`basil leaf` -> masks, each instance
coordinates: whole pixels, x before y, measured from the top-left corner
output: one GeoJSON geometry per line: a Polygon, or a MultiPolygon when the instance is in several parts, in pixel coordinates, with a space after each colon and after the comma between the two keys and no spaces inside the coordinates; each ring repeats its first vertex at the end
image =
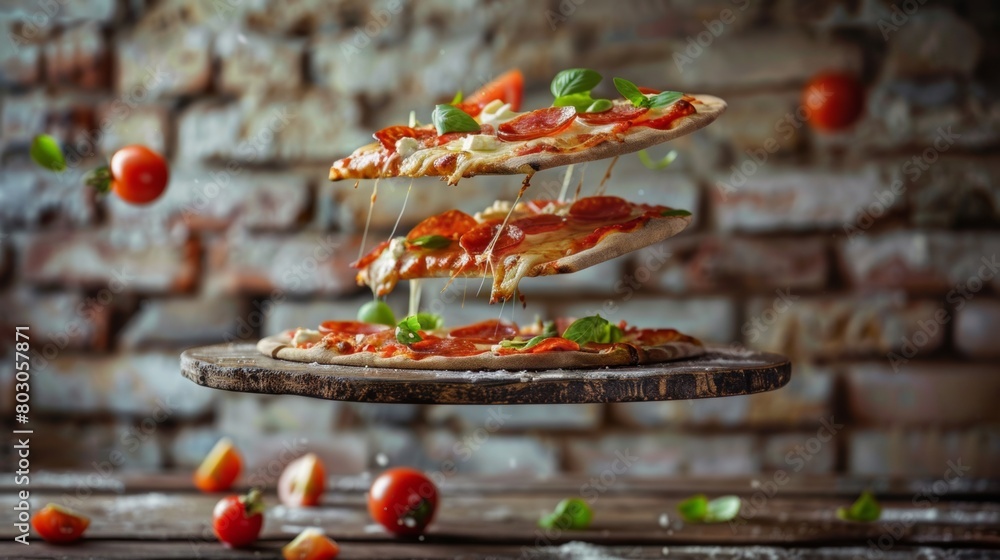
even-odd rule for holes
{"type": "Polygon", "coordinates": [[[30,156],[35,163],[44,168],[53,171],[60,172],[66,169],[65,159],[59,144],[52,136],[44,134],[40,134],[34,137],[30,147],[30,156]]]}
{"type": "Polygon", "coordinates": [[[879,519],[881,515],[881,507],[875,498],[869,491],[865,490],[853,504],[848,508],[838,508],[837,513],[838,518],[846,521],[869,522],[875,521],[879,519]]]}
{"type": "Polygon", "coordinates": [[[573,341],[582,346],[590,342],[601,343],[611,343],[620,341],[623,335],[622,330],[599,315],[596,315],[579,319],[569,326],[563,334],[562,337],[573,341]]]}
{"type": "Polygon", "coordinates": [[[538,335],[526,341],[518,340],[505,340],[500,342],[501,347],[522,350],[528,349],[537,345],[546,339],[555,337],[555,334],[541,334],[543,335],[538,335]]]}
{"type": "Polygon", "coordinates": [[[407,242],[410,245],[430,249],[438,249],[445,248],[451,245],[452,241],[450,238],[439,235],[426,235],[407,242]]]}
{"type": "Polygon", "coordinates": [[[725,522],[734,519],[739,513],[741,506],[741,501],[739,497],[734,495],[725,495],[712,500],[707,503],[707,510],[703,521],[707,523],[725,522]]]}
{"type": "Polygon", "coordinates": [[[689,522],[698,522],[704,520],[708,512],[708,500],[704,494],[698,494],[685,500],[678,504],[677,509],[684,521],[689,522]]]}
{"type": "Polygon", "coordinates": [[[682,93],[674,91],[664,91],[648,99],[648,106],[651,108],[658,108],[667,106],[675,102],[683,97],[682,93]]]}
{"type": "Polygon", "coordinates": [[[615,86],[619,93],[628,100],[636,107],[650,107],[650,100],[641,92],[635,84],[625,79],[615,77],[613,80],[615,86]]]}
{"type": "Polygon", "coordinates": [[[405,318],[397,324],[396,333],[395,331],[397,341],[403,344],[410,344],[423,340],[418,331],[423,330],[434,330],[443,327],[443,320],[440,316],[428,313],[417,313],[416,315],[412,315],[405,318]]]}
{"type": "Polygon", "coordinates": [[[554,78],[551,84],[550,89],[554,97],[558,98],[574,94],[584,93],[588,93],[601,82],[603,78],[598,72],[588,69],[577,68],[564,70],[558,73],[554,78]]]}
{"type": "Polygon", "coordinates": [[[539,526],[543,528],[557,528],[563,530],[583,530],[588,528],[593,518],[593,512],[589,505],[583,500],[578,498],[571,498],[563,500],[558,504],[553,512],[542,517],[539,521],[539,526]]]}
{"type": "Polygon", "coordinates": [[[545,321],[542,325],[542,334],[548,337],[556,336],[558,335],[555,322],[550,320],[551,321],[545,321]]]}
{"type": "Polygon", "coordinates": [[[649,169],[654,170],[660,170],[670,165],[677,157],[677,151],[672,150],[666,154],[663,159],[655,162],[651,159],[647,151],[644,149],[637,152],[638,156],[643,165],[649,169]]]}
{"type": "Polygon", "coordinates": [[[693,215],[691,212],[681,209],[669,209],[661,211],[661,217],[685,217],[693,215]]]}
{"type": "Polygon", "coordinates": [[[580,113],[585,112],[586,110],[594,101],[591,97],[589,92],[585,92],[557,97],[553,103],[553,106],[559,107],[566,106],[573,106],[580,113]]]}
{"type": "Polygon", "coordinates": [[[421,330],[433,330],[441,328],[444,323],[442,316],[424,312],[419,312],[415,316],[421,330]]]}
{"type": "Polygon", "coordinates": [[[432,121],[439,135],[451,132],[476,132],[480,131],[480,126],[471,116],[460,109],[452,105],[442,104],[437,104],[432,114],[432,121]]]}
{"type": "Polygon", "coordinates": [[[458,90],[450,103],[450,105],[457,105],[462,102],[463,98],[463,94],[462,90],[458,90]]]}
{"type": "Polygon", "coordinates": [[[583,112],[590,113],[599,113],[607,111],[613,108],[613,102],[607,99],[598,99],[594,100],[592,104],[586,108],[583,112]]]}

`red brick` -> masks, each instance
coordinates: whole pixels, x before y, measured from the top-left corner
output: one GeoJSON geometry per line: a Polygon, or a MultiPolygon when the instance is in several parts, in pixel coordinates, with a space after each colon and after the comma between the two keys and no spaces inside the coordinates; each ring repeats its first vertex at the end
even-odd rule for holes
{"type": "MultiPolygon", "coordinates": [[[[797,292],[815,291],[826,287],[829,271],[827,248],[823,238],[746,238],[709,235],[680,237],[666,242],[664,248],[669,259],[658,259],[650,253],[645,260],[648,269],[657,274],[657,286],[673,293],[750,291],[760,291],[787,288],[797,292]]],[[[643,255],[639,253],[639,262],[643,262],[643,255]]]]}
{"type": "Polygon", "coordinates": [[[19,26],[9,21],[0,24],[0,29],[7,40],[0,43],[0,83],[6,87],[29,86],[41,81],[41,46],[33,43],[27,38],[23,38],[18,35],[19,26]]]}
{"type": "Polygon", "coordinates": [[[884,363],[859,364],[850,367],[846,380],[847,399],[852,421],[865,426],[965,426],[1000,422],[1000,410],[996,405],[996,396],[1000,394],[1000,377],[993,366],[953,363],[909,362],[895,365],[884,363]]]}
{"type": "Polygon", "coordinates": [[[942,346],[949,325],[943,314],[947,314],[940,303],[927,300],[908,301],[900,294],[886,294],[871,296],[850,296],[796,299],[796,294],[792,293],[781,297],[751,300],[748,305],[746,319],[740,330],[749,346],[759,349],[784,353],[788,355],[833,358],[848,356],[884,356],[890,351],[924,355],[933,352],[942,346]]]}
{"type": "Polygon", "coordinates": [[[427,415],[429,422],[437,424],[460,425],[466,431],[471,431],[481,427],[496,427],[498,431],[508,431],[521,429],[556,430],[596,430],[603,416],[603,404],[565,404],[540,407],[519,407],[508,405],[486,405],[478,406],[456,405],[440,405],[429,408],[427,415]]]}
{"type": "Polygon", "coordinates": [[[612,417],[626,426],[639,427],[680,426],[742,428],[752,427],[761,428],[792,428],[819,425],[822,419],[831,415],[833,411],[834,374],[826,368],[821,368],[804,363],[796,365],[791,381],[780,390],[748,396],[731,397],[723,399],[699,399],[687,401],[676,401],[619,403],[610,405],[612,417]]]}
{"type": "Polygon", "coordinates": [[[32,411],[38,415],[57,416],[69,414],[92,415],[120,415],[136,417],[153,418],[154,422],[176,421],[200,416],[211,410],[217,391],[196,385],[180,375],[179,355],[175,352],[158,353],[153,352],[96,358],[61,354],[32,370],[32,411]]]}
{"type": "Polygon", "coordinates": [[[900,162],[900,173],[906,180],[912,209],[911,218],[915,226],[949,228],[960,227],[994,227],[1000,225],[1000,164],[992,157],[956,157],[942,156],[936,163],[926,166],[926,172],[921,168],[920,159],[908,159],[900,162]]]}
{"type": "Polygon", "coordinates": [[[0,193],[0,224],[10,228],[14,227],[65,226],[80,226],[92,224],[96,219],[96,207],[92,190],[81,188],[79,182],[74,181],[74,170],[57,175],[33,165],[20,165],[3,170],[3,189],[0,193]]]}
{"type": "Polygon", "coordinates": [[[213,297],[209,298],[185,298],[147,299],[125,325],[119,335],[119,342],[122,348],[131,350],[138,349],[161,348],[177,349],[197,345],[231,341],[239,337],[239,319],[247,317],[247,308],[242,303],[230,298],[213,297]]]}
{"type": "Polygon", "coordinates": [[[271,1],[243,4],[218,5],[220,17],[228,19],[241,18],[248,27],[270,35],[287,34],[305,34],[317,29],[337,28],[341,26],[345,15],[357,13],[365,4],[343,3],[331,3],[320,0],[298,0],[294,2],[271,1]]]}
{"type": "Polygon", "coordinates": [[[979,293],[986,284],[996,290],[1000,287],[1000,277],[992,264],[1000,247],[1000,235],[989,233],[956,233],[939,231],[925,232],[895,231],[889,233],[858,236],[840,244],[842,265],[854,286],[868,288],[900,288],[917,292],[948,292],[945,299],[950,305],[969,299],[979,293]]]}
{"type": "Polygon", "coordinates": [[[951,9],[930,7],[912,14],[906,23],[892,32],[887,43],[889,48],[884,70],[887,75],[895,79],[906,78],[923,78],[956,75],[970,76],[977,67],[982,49],[982,41],[975,27],[958,16],[951,9]]]}
{"type": "Polygon", "coordinates": [[[716,176],[711,194],[719,227],[729,231],[763,231],[832,229],[842,231],[845,224],[852,224],[874,199],[874,194],[888,185],[877,168],[872,166],[850,171],[835,171],[777,168],[766,162],[759,166],[749,155],[742,154],[729,170],[716,176]]]}
{"type": "Polygon", "coordinates": [[[106,290],[112,295],[124,292],[142,292],[147,293],[188,291],[197,281],[199,265],[198,243],[193,239],[152,232],[122,228],[111,230],[107,229],[83,232],[56,231],[25,236],[18,251],[21,256],[19,266],[26,281],[41,285],[83,286],[106,290]]]}
{"type": "Polygon", "coordinates": [[[952,480],[958,470],[970,469],[960,474],[970,477],[1000,477],[1000,437],[992,427],[984,426],[966,430],[948,430],[932,429],[912,430],[898,429],[890,430],[878,429],[854,431],[849,435],[848,458],[848,472],[853,475],[868,476],[916,476],[942,478],[950,471],[952,480]]]}
{"type": "Polygon", "coordinates": [[[611,471],[621,477],[649,477],[687,474],[699,476],[710,475],[738,475],[758,472],[760,468],[760,457],[756,450],[757,436],[750,434],[724,435],[694,435],[658,432],[639,435],[615,433],[610,433],[599,438],[575,438],[568,440],[568,470],[595,476],[611,471]],[[619,455],[637,458],[626,469],[622,475],[619,471],[625,462],[619,455]],[[618,470],[612,471],[612,466],[617,459],[618,470]]]}
{"type": "Polygon", "coordinates": [[[285,432],[305,435],[310,434],[324,435],[332,432],[336,421],[344,407],[343,403],[317,399],[310,399],[289,395],[266,395],[231,393],[221,393],[216,410],[215,426],[224,433],[247,436],[272,432],[285,432]]]}
{"type": "Polygon", "coordinates": [[[817,431],[775,434],[764,436],[761,453],[762,457],[762,468],[767,471],[772,470],[782,470],[792,477],[797,473],[812,474],[828,474],[834,472],[837,462],[838,436],[846,440],[846,431],[836,433],[831,436],[828,428],[821,428],[817,431]]]}
{"type": "MultiPolygon", "coordinates": [[[[169,156],[168,141],[171,137],[171,122],[168,108],[162,105],[139,105],[131,106],[116,101],[101,106],[98,113],[99,124],[103,133],[100,139],[101,150],[108,154],[112,154],[118,149],[127,145],[138,144],[144,145],[165,156],[169,156]]],[[[176,178],[176,170],[171,176],[176,178]]]]}
{"type": "Polygon", "coordinates": [[[33,137],[41,131],[45,131],[48,112],[52,102],[39,92],[25,95],[6,95],[0,108],[0,131],[2,135],[1,145],[5,147],[20,145],[27,147],[30,143],[33,137]]]}
{"type": "Polygon", "coordinates": [[[28,290],[19,290],[7,294],[1,302],[6,312],[0,323],[7,325],[12,333],[15,324],[30,326],[31,341],[37,352],[48,346],[60,350],[77,350],[102,351],[107,348],[109,324],[112,310],[109,305],[103,305],[95,299],[76,294],[34,293],[28,290]]]}
{"type": "Polygon", "coordinates": [[[231,236],[228,240],[217,242],[211,247],[209,259],[209,290],[220,289],[227,292],[265,294],[282,297],[289,295],[311,294],[340,295],[360,291],[355,280],[356,271],[348,265],[358,258],[359,239],[355,236],[315,233],[303,233],[292,236],[278,235],[263,235],[231,236]]]}
{"type": "Polygon", "coordinates": [[[965,355],[975,358],[988,360],[1000,358],[1000,348],[995,335],[997,327],[1000,323],[1000,301],[995,300],[975,299],[960,307],[956,305],[957,312],[953,338],[956,348],[965,355]]]}
{"type": "Polygon", "coordinates": [[[740,160],[744,158],[748,150],[753,151],[763,148],[773,153],[770,157],[778,158],[795,150],[805,135],[806,128],[782,125],[790,115],[794,115],[801,103],[802,95],[800,88],[777,92],[770,91],[759,94],[725,96],[728,106],[724,117],[705,130],[707,135],[731,145],[740,160]]]}
{"type": "Polygon", "coordinates": [[[215,54],[221,62],[221,71],[218,78],[219,89],[224,92],[236,94],[252,93],[259,94],[268,91],[295,91],[303,84],[302,68],[303,44],[302,40],[282,40],[229,28],[216,37],[215,54]]]}
{"type": "Polygon", "coordinates": [[[97,23],[89,23],[63,30],[57,37],[46,44],[45,51],[46,62],[45,66],[47,79],[50,84],[58,86],[70,86],[85,89],[104,89],[109,85],[110,75],[110,55],[102,31],[97,23]]]}
{"type": "Polygon", "coordinates": [[[106,203],[114,222],[130,225],[148,224],[152,221],[162,222],[168,230],[179,227],[201,230],[221,230],[232,226],[268,230],[284,230],[294,227],[307,212],[312,196],[306,177],[299,174],[252,171],[242,166],[234,166],[229,169],[195,168],[185,166],[172,174],[166,194],[149,205],[139,206],[126,203],[112,196],[106,203]]]}
{"type": "Polygon", "coordinates": [[[208,29],[197,27],[177,28],[169,34],[137,30],[128,37],[121,39],[115,51],[117,55],[118,78],[117,89],[124,103],[135,103],[165,95],[187,95],[201,93],[207,89],[211,81],[211,61],[212,35],[208,29]]]}
{"type": "Polygon", "coordinates": [[[559,472],[560,456],[559,446],[551,439],[533,435],[517,435],[497,434],[482,427],[456,433],[449,430],[437,429],[428,432],[423,439],[426,454],[435,466],[429,471],[446,477],[453,473],[471,474],[491,476],[495,475],[552,476],[559,472]]]}

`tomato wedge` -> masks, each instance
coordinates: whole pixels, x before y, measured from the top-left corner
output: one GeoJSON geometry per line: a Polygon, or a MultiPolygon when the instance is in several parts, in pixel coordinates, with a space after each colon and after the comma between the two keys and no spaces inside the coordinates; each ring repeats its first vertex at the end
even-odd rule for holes
{"type": "Polygon", "coordinates": [[[512,221],[511,225],[517,227],[523,231],[525,235],[530,235],[553,231],[559,229],[565,225],[565,219],[559,216],[552,214],[540,214],[538,215],[525,217],[512,221]]]}
{"type": "Polygon", "coordinates": [[[552,107],[536,110],[519,116],[498,126],[498,135],[501,140],[508,141],[523,141],[553,135],[567,128],[577,116],[576,108],[570,106],[565,107],[552,107]]]}
{"type": "MultiPolygon", "coordinates": [[[[480,224],[460,237],[460,245],[471,254],[478,254],[484,252],[496,235],[501,225],[500,219],[480,224]]],[[[494,253],[504,249],[515,246],[522,242],[524,238],[524,232],[515,226],[508,224],[498,238],[493,248],[494,253]]]]}
{"type": "Polygon", "coordinates": [[[510,104],[513,111],[519,111],[523,97],[524,78],[520,70],[514,69],[503,74],[477,90],[466,98],[458,107],[473,117],[478,116],[486,105],[495,100],[510,104]]]}
{"type": "Polygon", "coordinates": [[[327,536],[318,528],[311,527],[305,529],[293,540],[282,548],[282,555],[285,560],[331,560],[337,557],[340,550],[338,544],[327,536]]]}
{"type": "Polygon", "coordinates": [[[280,476],[278,483],[278,492],[279,498],[284,505],[292,507],[304,506],[308,507],[318,505],[325,487],[326,476],[323,462],[313,453],[309,453],[289,463],[280,476]]]}
{"type": "Polygon", "coordinates": [[[598,113],[584,113],[578,114],[578,118],[585,123],[591,125],[600,125],[621,122],[635,119],[641,116],[647,112],[649,108],[639,107],[635,107],[629,104],[616,104],[612,109],[598,113]]]}
{"type": "Polygon", "coordinates": [[[594,196],[579,199],[570,207],[569,214],[572,218],[589,221],[620,219],[630,215],[632,211],[630,204],[622,198],[613,196],[594,196]]]}
{"type": "Polygon", "coordinates": [[[90,522],[89,518],[68,508],[50,503],[36,513],[31,519],[31,525],[39,535],[47,542],[61,544],[67,544],[80,539],[90,522]]]}
{"type": "Polygon", "coordinates": [[[229,438],[222,438],[216,444],[197,469],[194,475],[195,486],[202,491],[208,493],[226,491],[231,487],[239,475],[242,468],[242,461],[240,456],[232,442],[229,438]]]}

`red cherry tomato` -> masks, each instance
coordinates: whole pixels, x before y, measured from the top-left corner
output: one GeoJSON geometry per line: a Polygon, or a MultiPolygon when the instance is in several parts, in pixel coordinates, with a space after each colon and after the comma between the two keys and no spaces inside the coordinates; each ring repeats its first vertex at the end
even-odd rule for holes
{"type": "Polygon", "coordinates": [[[167,186],[169,178],[169,170],[165,159],[159,154],[142,145],[131,145],[118,150],[111,158],[110,170],[112,178],[112,188],[123,200],[135,204],[146,204],[156,199],[163,193],[167,186]]]}
{"type": "Polygon", "coordinates": [[[89,518],[68,508],[53,504],[48,504],[34,515],[31,520],[32,528],[47,542],[59,544],[66,544],[74,542],[80,539],[90,522],[89,518]]]}
{"type": "Polygon", "coordinates": [[[414,535],[422,533],[424,529],[433,519],[438,503],[438,491],[432,481],[419,471],[409,468],[394,468],[386,471],[373,481],[368,496],[368,509],[372,518],[392,533],[403,535],[414,535]]]}
{"type": "Polygon", "coordinates": [[[518,111],[522,102],[524,86],[524,78],[520,70],[514,69],[503,74],[477,90],[466,98],[463,102],[458,104],[459,108],[474,117],[479,115],[483,108],[493,100],[497,100],[511,104],[511,110],[518,111]]]}
{"type": "Polygon", "coordinates": [[[315,506],[319,504],[320,498],[325,488],[326,474],[322,461],[313,453],[309,453],[291,462],[284,470],[279,478],[278,485],[278,492],[279,498],[284,505],[293,507],[298,506],[315,506]]]}
{"type": "Polygon", "coordinates": [[[233,495],[225,497],[216,504],[213,513],[213,530],[218,539],[227,546],[235,548],[245,547],[256,541],[260,533],[263,523],[263,515],[264,505],[261,499],[260,491],[254,489],[244,496],[233,495]]]}
{"type": "Polygon", "coordinates": [[[337,543],[324,535],[318,528],[306,528],[292,541],[282,548],[282,555],[285,560],[331,560],[337,557],[339,553],[339,547],[337,543]]]}
{"type": "Polygon", "coordinates": [[[844,129],[854,123],[861,114],[864,104],[864,94],[859,81],[850,74],[835,72],[819,74],[809,81],[803,92],[802,103],[808,112],[808,121],[814,129],[822,131],[835,131],[844,129]]]}
{"type": "Polygon", "coordinates": [[[523,141],[553,135],[569,127],[577,116],[576,108],[571,107],[552,107],[536,110],[518,116],[500,125],[497,130],[500,139],[506,141],[523,141]]]}
{"type": "Polygon", "coordinates": [[[239,454],[229,438],[222,438],[213,448],[203,461],[194,474],[194,485],[204,492],[220,492],[229,490],[239,475],[242,468],[242,462],[239,454]]]}

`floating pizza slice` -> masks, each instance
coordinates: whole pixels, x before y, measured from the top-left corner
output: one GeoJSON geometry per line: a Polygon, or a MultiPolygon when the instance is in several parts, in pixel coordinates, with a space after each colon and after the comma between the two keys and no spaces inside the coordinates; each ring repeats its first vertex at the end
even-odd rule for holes
{"type": "Polygon", "coordinates": [[[727,103],[717,97],[668,91],[662,92],[640,87],[620,78],[615,78],[615,86],[625,99],[593,99],[590,92],[602,79],[599,73],[584,68],[561,71],[552,83],[553,106],[519,113],[524,80],[519,71],[510,71],[463,101],[457,99],[451,104],[437,105],[432,115],[434,123],[420,126],[412,120],[409,126],[392,126],[374,133],[375,142],[357,149],[349,156],[334,162],[329,173],[330,180],[434,176],[446,178],[449,184],[457,184],[461,178],[484,174],[532,174],[543,169],[607,158],[633,152],[668,141],[706,126],[724,112],[727,103]]]}
{"type": "Polygon", "coordinates": [[[564,368],[593,368],[658,363],[701,355],[705,352],[701,342],[672,329],[638,328],[621,322],[616,325],[599,316],[586,317],[572,321],[565,319],[535,324],[521,329],[514,323],[492,320],[456,328],[445,328],[440,317],[420,312],[405,318],[397,324],[383,324],[358,321],[325,321],[317,329],[297,328],[262,339],[257,346],[259,351],[270,357],[301,362],[353,366],[446,370],[538,370],[564,368]]]}
{"type": "Polygon", "coordinates": [[[632,203],[616,196],[592,196],[569,202],[535,200],[514,204],[498,201],[491,208],[472,216],[458,210],[450,210],[422,221],[407,234],[384,242],[352,265],[360,270],[357,276],[359,284],[368,285],[378,297],[390,293],[399,281],[438,277],[493,277],[490,302],[506,301],[514,296],[521,278],[574,272],[666,239],[683,230],[690,222],[690,213],[664,206],[632,203]]]}

